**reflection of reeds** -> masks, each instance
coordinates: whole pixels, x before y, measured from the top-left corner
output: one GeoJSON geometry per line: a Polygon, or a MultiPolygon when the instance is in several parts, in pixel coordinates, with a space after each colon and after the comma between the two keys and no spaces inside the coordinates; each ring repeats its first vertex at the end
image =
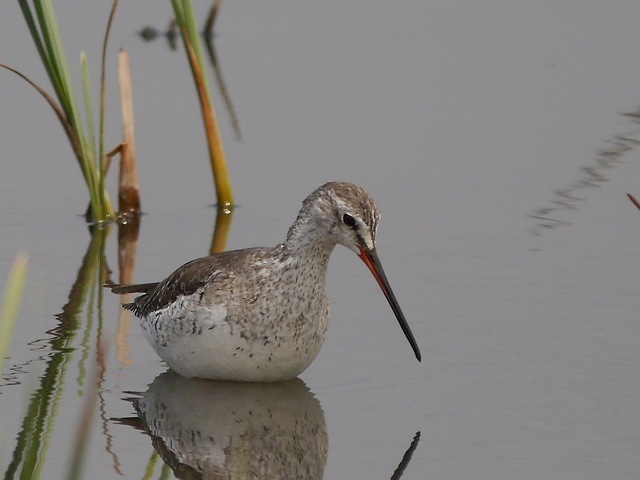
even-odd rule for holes
{"type": "Polygon", "coordinates": [[[92,221],[99,222],[115,219],[115,213],[105,185],[105,180],[109,163],[104,147],[105,75],[105,63],[107,42],[112,21],[119,1],[114,0],[104,36],[101,69],[99,123],[97,133],[97,144],[92,112],[87,56],[81,52],[81,68],[85,118],[83,125],[78,104],[74,95],[66,58],[51,0],[33,0],[33,8],[27,0],[18,0],[31,35],[52,85],[58,102],[42,88],[17,70],[2,64],[0,66],[18,75],[35,88],[45,99],[54,110],[69,140],[84,177],[90,195],[90,217],[92,221]]]}
{"type": "Polygon", "coordinates": [[[221,252],[225,250],[229,231],[230,229],[233,212],[231,209],[219,206],[218,205],[216,217],[216,220],[209,253],[211,255],[221,252]]]}
{"type": "Polygon", "coordinates": [[[89,441],[92,422],[97,400],[100,393],[100,387],[104,379],[105,365],[105,347],[99,339],[97,346],[97,360],[94,366],[94,370],[83,407],[79,419],[76,435],[73,441],[69,471],[67,478],[70,480],[76,480],[81,478],[81,474],[85,460],[89,441]]]}
{"type": "MultiPolygon", "coordinates": [[[[567,186],[554,191],[555,197],[552,201],[550,206],[537,209],[530,217],[536,219],[537,225],[530,230],[534,236],[541,235],[545,229],[552,229],[556,227],[570,225],[570,222],[557,218],[563,210],[574,210],[578,208],[578,203],[586,198],[579,196],[580,191],[595,187],[608,180],[606,171],[623,162],[625,155],[632,151],[637,150],[640,145],[640,131],[637,127],[640,123],[640,108],[633,112],[622,114],[634,123],[634,128],[622,134],[614,134],[606,142],[605,147],[598,151],[594,159],[580,169],[582,173],[578,180],[567,186]]],[[[640,203],[636,206],[640,207],[640,203]]]]}
{"type": "MultiPolygon", "coordinates": [[[[135,216],[128,219],[127,223],[120,223],[118,226],[118,256],[119,276],[118,280],[120,284],[130,284],[134,282],[135,258],[140,221],[139,217],[135,216]]],[[[124,309],[120,309],[118,321],[118,327],[116,337],[116,358],[122,365],[126,367],[130,366],[132,362],[129,356],[130,347],[128,339],[130,329],[131,311],[124,309]]],[[[125,303],[132,300],[132,294],[121,296],[121,302],[125,303]]]]}
{"type": "Polygon", "coordinates": [[[398,480],[401,478],[410,462],[413,455],[418,445],[421,434],[419,430],[415,435],[409,447],[405,453],[400,463],[392,475],[390,480],[398,480]]]}
{"type": "Polygon", "coordinates": [[[217,196],[217,201],[219,206],[229,207],[233,206],[233,197],[221,139],[213,106],[202,56],[199,35],[195,23],[195,19],[190,0],[172,0],[177,25],[182,37],[189,62],[195,82],[204,122],[217,196]]]}
{"type": "MultiPolygon", "coordinates": [[[[49,332],[53,335],[50,344],[52,353],[49,359],[44,373],[41,377],[39,387],[31,397],[28,404],[10,464],[5,472],[4,479],[25,478],[34,479],[39,478],[47,454],[50,437],[54,427],[61,398],[64,391],[66,372],[75,352],[74,342],[83,324],[81,314],[84,309],[88,318],[92,315],[94,308],[98,311],[97,343],[101,341],[100,337],[102,294],[101,286],[106,276],[107,269],[104,254],[104,246],[109,230],[95,227],[92,230],[92,238],[75,281],[69,294],[69,299],[58,316],[59,322],[58,326],[49,332]]],[[[82,356],[79,371],[86,370],[82,356]]],[[[86,401],[96,401],[90,398],[86,401]]],[[[88,387],[82,387],[83,391],[88,387]]]]}
{"type": "Polygon", "coordinates": [[[2,373],[3,363],[14,327],[22,297],[25,282],[28,257],[27,253],[19,253],[16,258],[8,276],[0,318],[0,371],[2,373]]]}

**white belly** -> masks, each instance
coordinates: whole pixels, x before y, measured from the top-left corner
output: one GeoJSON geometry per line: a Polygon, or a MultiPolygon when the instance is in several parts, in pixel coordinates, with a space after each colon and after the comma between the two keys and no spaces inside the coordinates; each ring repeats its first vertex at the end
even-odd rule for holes
{"type": "Polygon", "coordinates": [[[295,377],[307,368],[318,354],[326,334],[328,319],[328,308],[326,304],[319,317],[295,322],[286,318],[271,322],[264,319],[245,319],[241,322],[227,321],[227,310],[224,306],[204,307],[190,304],[188,297],[182,297],[168,307],[150,314],[142,319],[141,325],[144,335],[158,354],[172,370],[183,376],[222,380],[263,382],[284,381],[295,377]]]}

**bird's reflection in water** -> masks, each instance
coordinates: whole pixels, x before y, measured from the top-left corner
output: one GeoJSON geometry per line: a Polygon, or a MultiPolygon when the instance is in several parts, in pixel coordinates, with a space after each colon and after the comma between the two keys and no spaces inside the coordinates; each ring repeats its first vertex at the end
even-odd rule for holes
{"type": "Polygon", "coordinates": [[[223,382],[184,378],[169,371],[157,377],[146,392],[132,401],[140,419],[136,426],[144,430],[151,438],[155,448],[179,479],[322,479],[327,458],[328,441],[324,415],[319,402],[309,390],[303,381],[297,378],[287,382],[266,384],[223,382]]]}

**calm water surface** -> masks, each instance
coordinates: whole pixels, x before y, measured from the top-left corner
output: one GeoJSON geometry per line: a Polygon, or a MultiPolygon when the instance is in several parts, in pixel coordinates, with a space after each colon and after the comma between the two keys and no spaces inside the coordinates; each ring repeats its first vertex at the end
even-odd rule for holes
{"type": "MultiPolygon", "coordinates": [[[[216,52],[238,118],[241,140],[237,138],[217,87],[212,87],[237,201],[227,248],[280,243],[307,193],[329,179],[345,179],[364,185],[382,208],[377,251],[424,354],[418,365],[375,282],[354,254],[339,247],[331,261],[328,290],[332,301],[332,323],[323,351],[298,382],[260,389],[215,387],[170,376],[141,335],[135,320],[121,315],[118,298],[101,289],[87,290],[101,265],[118,281],[117,228],[91,236],[81,217],[87,196],[66,139],[46,104],[18,78],[0,71],[0,287],[18,249],[30,252],[27,294],[0,384],[0,467],[8,479],[32,469],[43,478],[65,478],[80,420],[95,374],[101,378],[85,466],[92,478],[143,478],[148,467],[156,479],[171,467],[212,472],[222,464],[239,474],[247,473],[260,450],[268,479],[276,474],[283,458],[296,459],[285,478],[305,471],[306,478],[391,478],[419,430],[420,438],[402,478],[493,478],[633,479],[640,475],[638,271],[640,266],[640,212],[626,199],[625,192],[640,194],[640,127],[630,115],[640,107],[639,3],[546,1],[534,3],[477,2],[259,3],[224,2],[217,29],[216,52]],[[97,370],[98,337],[105,339],[105,369],[97,370]],[[158,434],[161,417],[171,441],[158,434]]],[[[162,29],[170,19],[169,3],[123,2],[117,15],[110,43],[107,144],[120,142],[114,68],[117,48],[126,47],[132,59],[137,142],[144,215],[136,247],[134,281],[157,281],[185,261],[208,253],[215,218],[211,177],[192,83],[182,51],[171,52],[163,38],[144,44],[135,33],[147,24],[162,29]]],[[[60,0],[54,3],[76,79],[79,50],[87,50],[96,84],[101,38],[109,8],[60,0]]],[[[16,3],[0,14],[0,59],[48,85],[16,3]]]]}

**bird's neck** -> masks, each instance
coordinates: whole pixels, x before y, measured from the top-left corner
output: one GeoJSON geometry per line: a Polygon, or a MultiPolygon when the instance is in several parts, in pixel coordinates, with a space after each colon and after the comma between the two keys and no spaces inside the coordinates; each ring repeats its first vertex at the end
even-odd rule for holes
{"type": "Polygon", "coordinates": [[[293,255],[300,255],[312,257],[317,257],[318,261],[327,261],[336,244],[327,233],[328,226],[317,222],[305,211],[301,211],[293,224],[288,231],[286,239],[283,245],[286,251],[293,255]]]}

